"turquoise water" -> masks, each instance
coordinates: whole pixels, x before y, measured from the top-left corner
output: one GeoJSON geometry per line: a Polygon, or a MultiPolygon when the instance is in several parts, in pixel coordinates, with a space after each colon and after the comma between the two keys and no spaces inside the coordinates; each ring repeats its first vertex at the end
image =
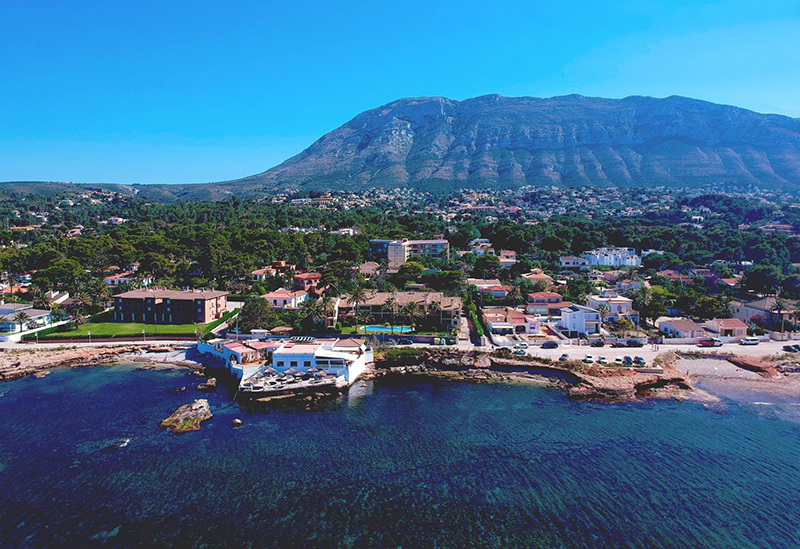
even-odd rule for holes
{"type": "Polygon", "coordinates": [[[355,387],[363,396],[342,399],[317,412],[257,410],[232,402],[224,392],[208,396],[215,416],[199,432],[178,436],[158,429],[157,422],[198,395],[191,389],[175,395],[175,387],[196,385],[197,379],[180,370],[136,371],[127,367],[58,370],[44,380],[26,379],[0,385],[0,547],[199,547],[471,547],[797,547],[800,543],[800,428],[793,403],[707,405],[664,401],[619,405],[569,402],[557,389],[412,380],[382,381],[371,388],[355,387]],[[103,450],[121,436],[132,440],[125,449],[103,450]],[[243,428],[231,429],[232,418],[243,418],[243,428]]]}
{"type": "Polygon", "coordinates": [[[375,332],[398,333],[405,333],[412,332],[414,328],[407,326],[394,326],[394,327],[375,325],[367,325],[365,326],[361,326],[360,330],[367,332],[375,332]]]}

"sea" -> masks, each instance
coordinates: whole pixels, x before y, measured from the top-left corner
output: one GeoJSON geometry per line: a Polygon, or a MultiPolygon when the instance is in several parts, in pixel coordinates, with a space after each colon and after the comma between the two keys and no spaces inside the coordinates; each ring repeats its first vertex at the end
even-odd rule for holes
{"type": "Polygon", "coordinates": [[[451,382],[420,378],[384,379],[354,386],[350,393],[313,410],[254,406],[225,389],[205,396],[195,391],[199,379],[183,369],[141,370],[126,365],[57,370],[44,379],[27,378],[0,385],[0,548],[52,547],[658,547],[800,547],[800,419],[795,402],[752,398],[711,403],[652,400],[621,404],[570,401],[559,389],[543,386],[451,382]],[[159,428],[159,421],[195,398],[208,398],[214,416],[198,431],[178,436],[159,428]],[[231,427],[235,417],[244,421],[241,429],[231,427]],[[124,448],[114,443],[129,438],[124,448]]]}

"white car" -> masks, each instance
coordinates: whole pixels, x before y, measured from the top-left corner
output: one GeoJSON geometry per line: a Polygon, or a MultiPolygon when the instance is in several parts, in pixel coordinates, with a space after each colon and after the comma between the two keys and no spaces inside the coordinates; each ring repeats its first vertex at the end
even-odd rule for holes
{"type": "Polygon", "coordinates": [[[594,362],[594,358],[593,355],[589,354],[587,354],[583,360],[584,363],[590,364],[594,362]]]}
{"type": "Polygon", "coordinates": [[[759,338],[755,337],[745,337],[740,340],[740,345],[758,345],[760,341],[759,338]]]}
{"type": "Polygon", "coordinates": [[[524,342],[519,342],[515,344],[515,347],[519,349],[527,349],[528,347],[528,343],[524,342]]]}
{"type": "Polygon", "coordinates": [[[614,360],[614,364],[617,365],[623,365],[624,362],[622,357],[616,357],[614,360]]]}
{"type": "Polygon", "coordinates": [[[604,356],[599,356],[597,360],[597,363],[602,365],[607,364],[608,364],[608,361],[606,357],[604,356]]]}

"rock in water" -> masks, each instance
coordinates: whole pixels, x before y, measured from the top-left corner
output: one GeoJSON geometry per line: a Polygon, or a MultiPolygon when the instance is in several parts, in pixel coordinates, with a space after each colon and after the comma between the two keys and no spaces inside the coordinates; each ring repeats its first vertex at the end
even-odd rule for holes
{"type": "Polygon", "coordinates": [[[238,428],[242,426],[243,423],[242,420],[237,418],[232,421],[232,424],[234,428],[238,428]]]}
{"type": "Polygon", "coordinates": [[[208,401],[205,399],[197,399],[191,403],[180,407],[171,415],[160,423],[161,427],[170,429],[174,433],[179,434],[199,430],[201,422],[213,418],[208,401]]]}
{"type": "Polygon", "coordinates": [[[217,382],[216,378],[209,378],[206,382],[202,383],[197,386],[197,390],[203,392],[217,392],[217,382]]]}

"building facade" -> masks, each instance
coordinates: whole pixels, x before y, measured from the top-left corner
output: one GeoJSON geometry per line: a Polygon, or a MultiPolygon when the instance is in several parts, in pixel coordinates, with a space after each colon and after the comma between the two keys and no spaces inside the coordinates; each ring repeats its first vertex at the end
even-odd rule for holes
{"type": "Polygon", "coordinates": [[[134,322],[170,324],[180,324],[207,323],[222,317],[227,309],[227,292],[211,290],[187,290],[183,291],[160,289],[146,290],[142,289],[122,293],[114,296],[114,320],[122,322],[134,322]]]}

